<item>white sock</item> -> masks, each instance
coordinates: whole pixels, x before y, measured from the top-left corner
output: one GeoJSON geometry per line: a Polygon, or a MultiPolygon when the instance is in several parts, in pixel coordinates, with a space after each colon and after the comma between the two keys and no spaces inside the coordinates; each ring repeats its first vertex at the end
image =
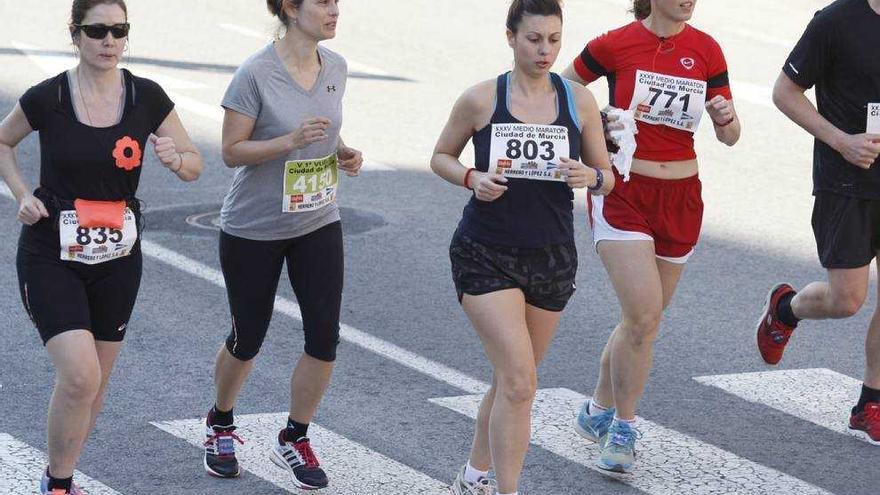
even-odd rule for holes
{"type": "Polygon", "coordinates": [[[630,420],[624,419],[621,418],[616,415],[615,414],[614,419],[615,422],[624,423],[628,424],[631,427],[635,427],[636,423],[636,419],[634,418],[630,420]]]}
{"type": "Polygon", "coordinates": [[[609,408],[597,404],[591,397],[588,407],[588,411],[587,411],[590,416],[596,416],[606,412],[609,408]]]}
{"type": "Polygon", "coordinates": [[[477,483],[481,478],[486,478],[488,475],[488,471],[481,471],[477,469],[472,466],[470,460],[468,460],[463,477],[464,481],[468,483],[473,484],[477,483]]]}

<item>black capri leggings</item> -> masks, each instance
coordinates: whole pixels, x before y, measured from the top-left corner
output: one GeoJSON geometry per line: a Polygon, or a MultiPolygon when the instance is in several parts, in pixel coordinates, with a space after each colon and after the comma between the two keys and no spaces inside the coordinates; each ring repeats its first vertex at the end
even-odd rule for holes
{"type": "Polygon", "coordinates": [[[266,334],[274,308],[274,301],[283,263],[286,258],[288,274],[301,311],[305,337],[304,352],[310,356],[326,362],[334,362],[339,338],[339,322],[343,281],[344,262],[341,223],[337,221],[303,236],[291,239],[272,241],[259,241],[233,236],[221,231],[219,242],[220,261],[225,280],[232,317],[232,329],[226,341],[227,350],[239,360],[248,361],[258,354],[266,334]]]}

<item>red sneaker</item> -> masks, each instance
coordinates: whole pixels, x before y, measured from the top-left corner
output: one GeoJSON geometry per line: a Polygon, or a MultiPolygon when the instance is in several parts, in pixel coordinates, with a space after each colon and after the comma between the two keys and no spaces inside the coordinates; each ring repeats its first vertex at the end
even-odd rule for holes
{"type": "Polygon", "coordinates": [[[875,445],[880,445],[880,402],[870,402],[865,405],[864,410],[856,414],[852,414],[850,418],[849,428],[850,432],[858,436],[864,437],[867,441],[875,445]]]}
{"type": "Polygon", "coordinates": [[[787,294],[795,292],[791,285],[784,283],[774,286],[769,292],[762,316],[757,325],[757,346],[762,358],[767,364],[774,365],[778,364],[782,357],[785,348],[795,327],[791,327],[784,324],[778,319],[777,308],[780,298],[787,294]]]}

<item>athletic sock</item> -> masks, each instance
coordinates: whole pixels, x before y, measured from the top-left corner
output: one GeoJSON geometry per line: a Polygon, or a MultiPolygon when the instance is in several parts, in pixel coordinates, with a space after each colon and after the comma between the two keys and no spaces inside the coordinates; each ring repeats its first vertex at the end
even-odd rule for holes
{"type": "Polygon", "coordinates": [[[780,321],[785,325],[791,327],[796,327],[800,320],[795,316],[791,307],[791,301],[797,293],[793,292],[789,292],[781,297],[777,305],[777,315],[780,321]]]}
{"type": "Polygon", "coordinates": [[[464,481],[468,483],[473,484],[477,483],[481,478],[486,478],[488,475],[488,471],[482,471],[475,468],[471,464],[470,460],[468,460],[464,473],[463,477],[464,481]]]}
{"type": "Polygon", "coordinates": [[[598,404],[591,398],[589,402],[588,408],[587,412],[589,416],[597,416],[606,412],[609,408],[602,406],[598,404]]]}
{"type": "Polygon", "coordinates": [[[615,415],[613,419],[615,422],[624,423],[631,427],[635,427],[636,423],[636,419],[634,418],[630,420],[623,419],[615,415]]]}
{"type": "Polygon", "coordinates": [[[866,404],[870,402],[880,402],[880,390],[871,388],[863,384],[861,394],[858,402],[852,412],[855,414],[862,412],[864,409],[866,404]]]}
{"type": "Polygon", "coordinates": [[[284,430],[283,435],[284,440],[290,442],[295,442],[302,438],[307,436],[309,425],[297,422],[290,418],[288,418],[287,426],[284,430]]]}
{"type": "Polygon", "coordinates": [[[208,414],[207,421],[208,425],[215,426],[230,426],[234,424],[233,410],[225,411],[220,411],[215,404],[209,412],[208,414]]]}
{"type": "Polygon", "coordinates": [[[62,489],[66,491],[70,491],[72,487],[72,481],[73,477],[65,478],[56,478],[52,477],[47,468],[46,472],[48,479],[48,490],[57,489],[62,489]]]}

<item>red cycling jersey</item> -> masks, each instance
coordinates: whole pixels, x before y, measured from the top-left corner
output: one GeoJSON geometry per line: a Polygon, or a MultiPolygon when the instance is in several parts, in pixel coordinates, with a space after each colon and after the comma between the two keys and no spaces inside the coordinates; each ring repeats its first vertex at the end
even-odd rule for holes
{"type": "Polygon", "coordinates": [[[604,34],[590,41],[574,63],[575,70],[582,79],[589,83],[605,75],[608,80],[611,106],[635,110],[638,130],[635,158],[653,161],[676,161],[696,158],[693,135],[702,118],[709,118],[705,113],[704,103],[717,95],[731,99],[726,60],[719,45],[711,36],[686,24],[682,32],[667,38],[659,37],[644,26],[640,20],[604,34]]]}

